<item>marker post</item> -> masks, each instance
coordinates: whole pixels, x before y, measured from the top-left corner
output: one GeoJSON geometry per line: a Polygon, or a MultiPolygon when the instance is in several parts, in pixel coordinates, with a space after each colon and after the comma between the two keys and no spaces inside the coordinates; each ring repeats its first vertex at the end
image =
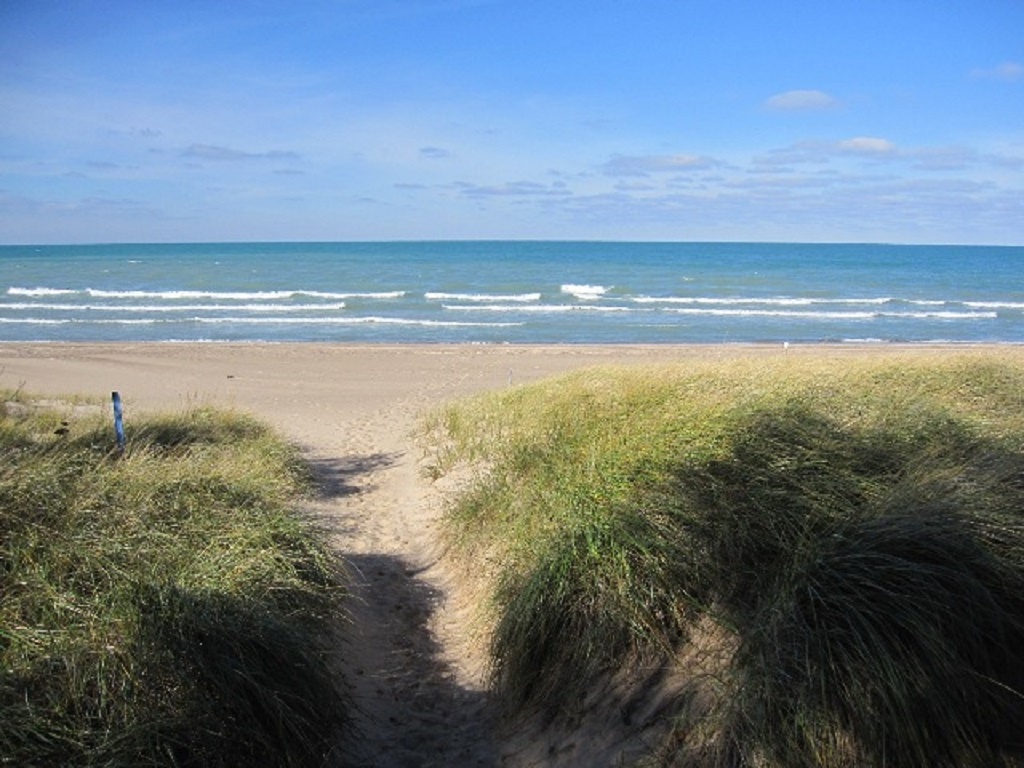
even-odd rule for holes
{"type": "Polygon", "coordinates": [[[126,441],[123,424],[123,415],[121,399],[118,391],[113,391],[112,396],[114,419],[114,425],[118,451],[123,454],[125,449],[126,441]]]}

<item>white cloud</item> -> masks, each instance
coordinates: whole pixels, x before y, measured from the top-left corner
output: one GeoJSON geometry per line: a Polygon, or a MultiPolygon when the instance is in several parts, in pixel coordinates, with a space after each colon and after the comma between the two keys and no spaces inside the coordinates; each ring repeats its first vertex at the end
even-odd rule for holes
{"type": "Polygon", "coordinates": [[[441,160],[451,157],[451,153],[447,150],[439,147],[431,146],[424,146],[419,149],[419,156],[424,159],[433,160],[441,160]]]}
{"type": "Polygon", "coordinates": [[[650,183],[638,181],[629,181],[631,182],[620,181],[613,186],[616,191],[627,192],[649,192],[658,190],[659,187],[650,183]]]}
{"type": "Polygon", "coordinates": [[[777,94],[767,99],[763,104],[767,109],[775,111],[811,111],[831,109],[838,106],[838,101],[825,92],[818,90],[792,90],[777,94]]]}
{"type": "Polygon", "coordinates": [[[979,78],[1013,81],[1024,79],[1024,65],[1017,62],[1007,61],[989,69],[976,69],[971,72],[972,76],[979,78]]]}
{"type": "Polygon", "coordinates": [[[896,145],[888,139],[876,137],[855,137],[848,139],[833,141],[811,140],[801,141],[783,148],[774,149],[754,158],[755,168],[768,166],[777,169],[781,166],[814,163],[827,163],[834,158],[848,156],[879,159],[900,157],[901,153],[896,145]]]}
{"type": "Polygon", "coordinates": [[[915,168],[932,171],[959,171],[964,170],[976,164],[980,158],[979,154],[974,150],[961,146],[923,147],[908,154],[913,158],[915,168]]]}
{"type": "Polygon", "coordinates": [[[638,156],[616,155],[601,165],[600,169],[606,176],[622,176],[645,177],[652,173],[680,172],[706,169],[718,164],[713,158],[687,154],[677,154],[673,155],[642,155],[638,156]]]}
{"type": "Polygon", "coordinates": [[[563,183],[557,182],[552,185],[547,185],[536,182],[523,180],[507,182],[497,185],[481,185],[464,182],[460,182],[455,185],[463,196],[474,198],[495,197],[548,196],[566,196],[572,194],[563,183]]]}
{"type": "Polygon", "coordinates": [[[216,145],[200,144],[192,144],[182,152],[182,156],[190,159],[216,161],[265,160],[294,160],[299,158],[298,154],[293,152],[276,150],[254,153],[216,145]]]}
{"type": "Polygon", "coordinates": [[[896,152],[896,145],[886,139],[874,137],[857,137],[851,139],[839,141],[835,146],[840,151],[846,153],[873,155],[888,155],[896,152]]]}

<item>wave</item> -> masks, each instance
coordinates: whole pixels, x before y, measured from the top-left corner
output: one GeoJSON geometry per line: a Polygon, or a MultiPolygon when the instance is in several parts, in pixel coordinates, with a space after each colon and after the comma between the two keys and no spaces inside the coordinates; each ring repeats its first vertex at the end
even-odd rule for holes
{"type": "Polygon", "coordinates": [[[445,304],[441,307],[446,310],[459,311],[481,311],[519,313],[531,312],[536,313],[581,312],[637,312],[638,310],[629,307],[612,305],[595,305],[591,304],[583,305],[570,304],[556,305],[543,304],[537,305],[500,305],[496,304],[466,305],[457,305],[445,304]]]}
{"type": "Polygon", "coordinates": [[[788,310],[729,309],[685,309],[670,308],[663,310],[668,313],[693,316],[728,317],[762,317],[795,318],[830,320],[870,320],[880,316],[880,313],[867,311],[859,312],[800,311],[788,310]]]}
{"type": "Polygon", "coordinates": [[[788,306],[804,306],[813,304],[815,299],[791,298],[779,298],[769,299],[747,298],[678,297],[661,297],[638,296],[629,298],[632,302],[640,304],[694,304],[701,305],[706,304],[723,305],[772,304],[788,306]]]}
{"type": "Polygon", "coordinates": [[[513,323],[480,323],[445,321],[373,316],[362,317],[339,317],[317,318],[310,317],[292,318],[267,318],[233,317],[214,318],[208,317],[194,317],[181,322],[191,322],[203,324],[225,324],[270,325],[286,324],[297,325],[347,325],[370,324],[387,324],[416,326],[463,327],[469,326],[506,327],[519,324],[513,323]]]}
{"type": "Polygon", "coordinates": [[[297,291],[292,295],[299,296],[307,296],[315,298],[336,299],[394,299],[403,298],[407,295],[407,291],[401,290],[394,291],[374,292],[351,292],[331,293],[312,291],[297,291]]]}
{"type": "Polygon", "coordinates": [[[385,317],[360,317],[349,319],[352,324],[386,324],[437,327],[517,327],[524,325],[519,322],[471,322],[431,320],[385,317]]]}
{"type": "Polygon", "coordinates": [[[30,310],[92,312],[131,312],[135,313],[152,312],[158,313],[169,312],[212,312],[235,311],[270,312],[337,311],[345,308],[345,303],[325,304],[298,304],[294,305],[280,304],[215,305],[211,304],[179,305],[168,304],[156,305],[94,304],[90,305],[72,304],[46,304],[27,302],[0,304],[0,310],[30,310]]]}
{"type": "Polygon", "coordinates": [[[633,302],[643,304],[686,304],[709,305],[758,305],[781,306],[810,306],[818,304],[830,305],[834,304],[851,305],[882,305],[898,301],[890,297],[833,299],[797,297],[774,297],[770,298],[758,297],[660,297],[638,296],[629,298],[633,302]]]}
{"type": "MultiPolygon", "coordinates": [[[[683,297],[673,296],[665,297],[638,296],[629,298],[630,301],[641,304],[675,304],[720,305],[812,306],[817,305],[873,306],[884,305],[941,306],[952,304],[960,304],[964,306],[975,306],[970,302],[939,300],[907,299],[886,296],[882,297],[858,297],[836,298],[801,297],[683,297]]],[[[984,303],[977,303],[981,308],[984,303]]]]}
{"type": "Polygon", "coordinates": [[[200,299],[250,301],[266,301],[302,297],[318,298],[331,300],[348,299],[391,299],[404,297],[407,292],[402,290],[381,292],[329,292],[310,290],[244,291],[220,291],[174,290],[161,291],[137,290],[70,289],[41,287],[28,288],[10,286],[7,291],[10,296],[43,297],[63,295],[82,295],[98,298],[157,299],[169,300],[200,299]]]}
{"type": "Polygon", "coordinates": [[[0,324],[16,324],[39,325],[61,325],[70,323],[75,321],[67,319],[28,318],[10,318],[0,317],[0,324]]]}
{"type": "Polygon", "coordinates": [[[540,313],[581,312],[608,313],[663,313],[692,316],[725,317],[768,317],[829,320],[869,320],[881,318],[963,320],[993,319],[998,316],[996,312],[960,311],[839,311],[784,309],[719,308],[709,307],[691,308],[669,307],[659,307],[639,309],[620,305],[575,304],[514,306],[510,305],[455,305],[443,304],[443,309],[453,311],[476,312],[540,313]]]}
{"type": "Polygon", "coordinates": [[[136,318],[115,320],[111,319],[102,319],[86,320],[78,318],[65,318],[61,319],[51,318],[38,318],[34,317],[24,318],[18,318],[0,317],[0,324],[17,325],[21,324],[30,325],[73,325],[77,324],[92,325],[152,325],[167,322],[154,318],[136,318]]]}
{"type": "Polygon", "coordinates": [[[908,319],[975,320],[998,318],[997,312],[967,312],[945,311],[916,312],[880,311],[852,311],[848,312],[736,309],[685,309],[669,308],[662,311],[677,314],[710,316],[759,317],[779,317],[833,320],[871,320],[881,318],[908,319]]]}
{"type": "Polygon", "coordinates": [[[991,309],[1007,309],[1024,310],[1024,302],[1009,302],[987,301],[964,301],[962,305],[974,308],[991,309]]]}
{"type": "Polygon", "coordinates": [[[428,292],[424,294],[425,299],[433,301],[437,300],[444,301],[465,301],[486,303],[491,302],[521,302],[525,303],[537,301],[541,298],[541,293],[508,294],[474,294],[460,293],[428,292]]]}
{"type": "Polygon", "coordinates": [[[998,313],[994,312],[968,312],[946,311],[935,311],[933,312],[920,312],[890,313],[884,312],[878,314],[885,317],[904,317],[914,319],[932,319],[955,320],[962,319],[966,320],[985,319],[994,319],[998,317],[998,313]]]}
{"type": "Polygon", "coordinates": [[[38,297],[47,296],[68,295],[77,293],[81,293],[81,291],[74,289],[34,288],[34,289],[14,287],[13,286],[8,288],[7,294],[14,295],[38,297]]]}
{"type": "Polygon", "coordinates": [[[561,292],[575,296],[577,299],[590,301],[599,299],[610,290],[606,286],[581,284],[563,284],[560,288],[561,292]]]}
{"type": "Polygon", "coordinates": [[[329,318],[315,317],[286,318],[282,317],[269,318],[251,317],[208,317],[196,316],[184,318],[141,318],[95,319],[69,318],[58,319],[48,318],[10,318],[0,317],[0,324],[17,325],[138,325],[226,324],[247,325],[339,325],[384,324],[435,327],[517,327],[523,324],[516,322],[467,322],[385,317],[333,317],[329,318]]]}

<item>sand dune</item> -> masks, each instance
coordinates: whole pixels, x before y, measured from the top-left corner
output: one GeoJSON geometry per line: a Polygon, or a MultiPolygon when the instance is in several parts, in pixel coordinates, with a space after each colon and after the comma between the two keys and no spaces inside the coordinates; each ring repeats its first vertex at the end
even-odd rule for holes
{"type": "Polygon", "coordinates": [[[523,383],[588,365],[635,364],[742,355],[814,354],[819,355],[884,354],[893,347],[811,347],[537,346],[411,346],[148,344],[126,345],[0,344],[0,387],[49,396],[73,393],[107,399],[115,389],[123,395],[129,441],[132,413],[213,404],[249,411],[273,424],[304,448],[321,481],[322,495],[309,509],[331,527],[334,544],[353,572],[354,590],[347,673],[359,705],[359,754],[347,763],[368,766],[603,764],[619,746],[613,737],[592,745],[578,735],[499,728],[485,686],[485,657],[471,630],[470,607],[435,546],[435,523],[440,510],[439,494],[420,473],[412,433],[420,414],[456,397],[523,383]]]}

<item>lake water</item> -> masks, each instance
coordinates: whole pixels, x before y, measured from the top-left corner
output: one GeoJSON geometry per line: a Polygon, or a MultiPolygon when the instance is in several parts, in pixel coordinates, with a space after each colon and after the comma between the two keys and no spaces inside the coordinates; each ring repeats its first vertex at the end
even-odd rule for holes
{"type": "Polygon", "coordinates": [[[581,343],[1024,342],[1024,247],[703,243],[460,241],[456,242],[171,244],[0,247],[0,341],[219,341],[407,343],[581,343]]]}

